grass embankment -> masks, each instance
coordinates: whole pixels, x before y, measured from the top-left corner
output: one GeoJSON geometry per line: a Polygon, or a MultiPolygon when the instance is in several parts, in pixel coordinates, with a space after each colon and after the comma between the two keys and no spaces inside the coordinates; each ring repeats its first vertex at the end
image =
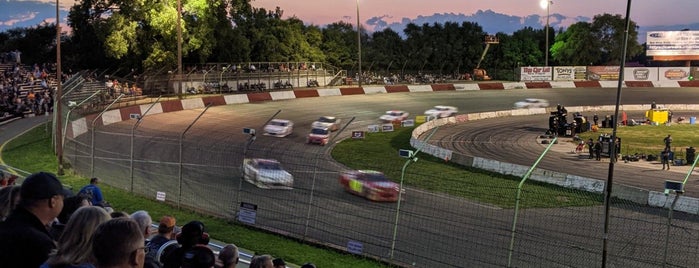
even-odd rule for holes
{"type": "MultiPolygon", "coordinates": [[[[296,263],[314,262],[318,267],[358,267],[362,268],[385,267],[379,263],[347,254],[343,254],[336,251],[323,249],[308,245],[276,235],[259,231],[221,219],[198,214],[185,210],[179,210],[168,205],[138,196],[133,195],[126,191],[110,187],[103,184],[102,188],[107,199],[116,210],[131,212],[138,210],[147,210],[156,222],[164,215],[174,215],[180,226],[191,220],[200,220],[204,222],[210,235],[215,239],[234,243],[240,247],[253,250],[261,254],[269,254],[279,257],[283,257],[287,262],[296,263]]],[[[51,147],[51,137],[44,126],[40,126],[17,138],[5,146],[2,155],[3,159],[7,164],[30,172],[47,171],[55,172],[57,168],[57,162],[51,147]]],[[[89,179],[66,172],[60,179],[64,184],[76,189],[88,183],[89,179]]]]}
{"type": "MultiPolygon", "coordinates": [[[[682,152],[689,146],[699,147],[699,136],[697,133],[699,126],[688,124],[673,124],[669,126],[665,125],[654,126],[650,125],[630,126],[619,126],[617,129],[617,137],[621,138],[621,153],[625,155],[631,155],[636,153],[643,154],[652,154],[657,155],[662,151],[665,146],[663,140],[669,133],[673,137],[672,148],[676,154],[682,152]]],[[[590,138],[596,140],[600,134],[612,134],[612,128],[603,128],[596,132],[586,132],[579,135],[582,139],[586,140],[590,138]]]]}

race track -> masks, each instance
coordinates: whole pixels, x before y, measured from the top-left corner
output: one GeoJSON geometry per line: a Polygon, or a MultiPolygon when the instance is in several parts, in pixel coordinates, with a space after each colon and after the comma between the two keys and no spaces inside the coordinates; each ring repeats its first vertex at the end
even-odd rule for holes
{"type": "MultiPolygon", "coordinates": [[[[350,241],[362,242],[364,253],[420,267],[501,267],[506,265],[513,211],[440,194],[409,188],[402,204],[394,251],[392,252],[396,205],[389,203],[375,203],[344,193],[336,178],[345,168],[329,159],[321,146],[305,145],[305,135],[312,121],[321,115],[334,115],[343,119],[356,118],[348,130],[363,130],[387,109],[403,109],[416,116],[433,105],[452,105],[467,113],[511,109],[512,103],[527,97],[548,99],[552,105],[560,103],[566,106],[611,105],[615,103],[616,89],[586,88],[582,89],[542,89],[421,93],[403,93],[314,98],[211,107],[185,135],[180,135],[203,109],[146,116],[134,135],[133,188],[135,192],[154,197],[156,191],[166,192],[169,202],[232,218],[238,210],[238,202],[249,202],[258,205],[256,227],[276,230],[295,237],[332,244],[343,249],[350,241]],[[262,190],[240,180],[240,166],[243,156],[277,158],[296,177],[294,190],[262,190]],[[285,139],[261,136],[245,151],[246,136],[242,132],[243,126],[261,130],[263,123],[280,109],[279,117],[297,122],[294,133],[285,139]]],[[[600,262],[602,209],[598,206],[558,209],[533,209],[522,215],[520,225],[529,231],[517,243],[514,258],[517,267],[594,267],[600,262]]],[[[466,153],[530,166],[543,149],[534,139],[546,128],[548,116],[513,117],[469,123],[438,132],[434,140],[466,153]]],[[[131,120],[100,127],[95,135],[95,175],[120,188],[131,189],[131,120]]],[[[623,220],[642,213],[650,237],[665,220],[660,210],[629,211],[623,208],[614,208],[617,219],[614,234],[618,248],[611,254],[610,262],[629,267],[650,267],[658,265],[657,245],[661,238],[633,238],[640,230],[625,228],[623,220]]],[[[654,100],[660,104],[699,103],[693,88],[624,89],[622,104],[644,104],[654,100]]],[[[606,178],[605,165],[552,156],[544,160],[539,167],[597,178],[606,178]],[[600,172],[590,172],[590,165],[600,172]]],[[[90,174],[91,137],[89,133],[66,145],[66,150],[73,153],[68,160],[84,174],[90,174]]],[[[683,267],[696,266],[698,262],[689,256],[696,254],[696,240],[673,243],[672,252],[680,257],[672,264],[683,267]]],[[[660,171],[633,171],[619,165],[615,178],[650,185],[657,183],[642,179],[660,171]]],[[[693,216],[678,216],[674,224],[681,227],[688,237],[698,237],[693,216]]]]}

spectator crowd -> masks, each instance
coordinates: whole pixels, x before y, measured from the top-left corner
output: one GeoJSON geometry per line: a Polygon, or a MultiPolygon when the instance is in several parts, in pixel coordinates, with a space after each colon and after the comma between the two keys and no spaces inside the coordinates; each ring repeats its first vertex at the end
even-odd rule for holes
{"type": "Polygon", "coordinates": [[[51,86],[56,83],[55,78],[55,64],[35,64],[30,68],[26,68],[21,64],[19,56],[20,51],[14,51],[10,53],[0,53],[0,120],[15,117],[23,117],[27,114],[40,114],[52,112],[53,100],[53,90],[51,86]]]}
{"type": "MultiPolygon", "coordinates": [[[[100,179],[94,178],[77,193],[65,188],[54,174],[43,172],[30,174],[19,186],[9,182],[0,188],[0,267],[81,268],[127,267],[174,268],[184,267],[197,268],[235,268],[239,261],[238,248],[233,244],[226,245],[219,251],[213,251],[209,245],[210,239],[203,222],[191,221],[178,228],[176,218],[168,214],[160,218],[157,229],[153,227],[153,220],[147,211],[140,210],[130,214],[113,210],[105,200],[98,185],[100,179]]],[[[286,263],[281,258],[273,259],[269,254],[252,257],[249,268],[271,268],[286,267],[286,263]]],[[[301,268],[316,268],[312,263],[306,263],[301,268]]]]}

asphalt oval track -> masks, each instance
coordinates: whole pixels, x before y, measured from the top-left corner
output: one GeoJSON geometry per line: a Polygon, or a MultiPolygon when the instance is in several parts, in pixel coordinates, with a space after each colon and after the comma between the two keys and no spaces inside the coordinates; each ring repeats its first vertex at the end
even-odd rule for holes
{"type": "MultiPolygon", "coordinates": [[[[185,135],[181,134],[203,109],[146,116],[134,134],[134,183],[130,179],[130,145],[133,120],[100,127],[95,135],[95,174],[119,187],[154,196],[156,191],[167,192],[168,201],[233,218],[239,201],[250,202],[258,205],[256,226],[283,231],[294,236],[331,243],[343,248],[352,239],[363,243],[363,252],[389,259],[395,218],[395,204],[373,203],[343,192],[336,177],[345,168],[329,159],[323,147],[304,144],[306,135],[312,121],[321,115],[333,115],[343,119],[356,118],[347,130],[360,130],[371,124],[386,110],[401,109],[417,115],[434,105],[449,105],[458,107],[461,113],[469,113],[510,109],[514,102],[528,97],[548,99],[552,105],[559,103],[566,106],[611,105],[615,104],[616,90],[607,88],[578,88],[574,89],[539,89],[484,91],[450,91],[427,93],[401,93],[313,98],[212,107],[192,127],[185,135]],[[240,181],[240,165],[244,154],[250,157],[277,158],[295,177],[295,189],[290,191],[262,190],[240,181]],[[259,136],[248,150],[244,150],[246,137],[242,132],[243,126],[261,130],[263,123],[279,110],[278,118],[291,119],[296,123],[294,133],[286,138],[259,136]],[[184,164],[179,166],[180,154],[184,164]]],[[[402,205],[394,259],[421,267],[450,266],[504,266],[512,211],[415,189],[408,189],[407,199],[402,205]]],[[[544,148],[534,141],[547,127],[548,115],[513,117],[469,122],[462,126],[443,128],[432,140],[465,153],[522,165],[531,165],[544,148]]],[[[572,235],[576,245],[557,245],[553,242],[539,246],[540,255],[528,252],[519,257],[519,267],[536,266],[544,261],[553,266],[565,266],[574,257],[592,262],[579,265],[588,266],[599,259],[598,240],[572,235]],[[565,250],[570,247],[587,249],[583,252],[572,258],[565,250]]],[[[697,88],[624,88],[621,104],[645,104],[654,101],[659,104],[699,104],[697,88]]],[[[539,167],[596,178],[606,178],[606,164],[587,161],[583,164],[564,157],[546,157],[539,167]],[[595,172],[590,172],[590,165],[594,165],[595,172]]],[[[65,150],[76,152],[69,159],[81,172],[90,172],[90,136],[82,135],[65,150]]],[[[557,229],[561,226],[543,226],[539,223],[522,221],[522,225],[541,229],[541,241],[556,241],[561,230],[547,232],[548,228],[557,229]]],[[[563,211],[544,210],[530,213],[538,216],[538,220],[560,220],[560,214],[568,214],[577,208],[563,211]]],[[[618,165],[615,178],[633,178],[637,182],[653,173],[635,173],[618,165]]],[[[599,215],[586,215],[583,219],[570,217],[571,224],[599,220],[599,215]]],[[[600,235],[595,225],[590,232],[600,235]]]]}

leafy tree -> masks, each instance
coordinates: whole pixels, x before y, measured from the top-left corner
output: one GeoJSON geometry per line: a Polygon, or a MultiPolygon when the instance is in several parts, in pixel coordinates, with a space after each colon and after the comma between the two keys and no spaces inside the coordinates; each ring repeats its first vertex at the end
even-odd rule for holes
{"type": "MultiPolygon", "coordinates": [[[[620,14],[614,15],[608,14],[604,14],[594,16],[591,28],[593,33],[600,43],[600,47],[603,53],[603,63],[610,65],[619,65],[624,45],[623,43],[626,27],[625,20],[620,14]]],[[[636,23],[630,20],[629,35],[627,49],[627,53],[625,61],[630,59],[643,52],[643,47],[639,44],[637,39],[638,33],[638,27],[636,23]]]]}
{"type": "Polygon", "coordinates": [[[36,27],[18,28],[14,28],[7,31],[0,37],[0,39],[5,39],[7,40],[0,43],[0,51],[9,51],[17,49],[22,53],[21,58],[22,62],[31,64],[36,63],[41,63],[55,61],[56,24],[48,24],[44,23],[36,27]]]}
{"type": "MultiPolygon", "coordinates": [[[[104,55],[107,59],[120,62],[131,67],[142,67],[146,69],[158,69],[169,66],[175,66],[177,61],[177,12],[176,1],[143,1],[83,0],[72,8],[69,17],[69,23],[74,30],[76,48],[83,48],[87,51],[102,52],[95,55],[104,55]]],[[[182,12],[181,17],[183,58],[190,63],[201,63],[219,57],[213,56],[215,48],[222,48],[237,37],[232,28],[228,13],[229,7],[244,8],[245,4],[223,0],[182,0],[182,12]]],[[[80,62],[90,63],[90,59],[84,59],[80,62]]]]}
{"type": "Polygon", "coordinates": [[[386,70],[392,66],[395,68],[400,65],[397,63],[400,62],[403,52],[403,41],[398,33],[389,28],[382,31],[373,33],[367,42],[365,57],[377,63],[377,65],[373,70],[386,70]]]}
{"type": "Polygon", "coordinates": [[[592,24],[585,22],[579,22],[572,25],[565,31],[557,35],[554,44],[551,49],[552,58],[561,65],[570,65],[572,66],[579,65],[600,64],[602,53],[600,41],[596,36],[592,29],[592,24]]]}
{"type": "Polygon", "coordinates": [[[323,43],[321,48],[324,53],[329,64],[345,69],[351,69],[357,64],[357,58],[356,31],[354,31],[352,24],[341,22],[336,22],[326,26],[322,31],[323,37],[323,43]]]}

